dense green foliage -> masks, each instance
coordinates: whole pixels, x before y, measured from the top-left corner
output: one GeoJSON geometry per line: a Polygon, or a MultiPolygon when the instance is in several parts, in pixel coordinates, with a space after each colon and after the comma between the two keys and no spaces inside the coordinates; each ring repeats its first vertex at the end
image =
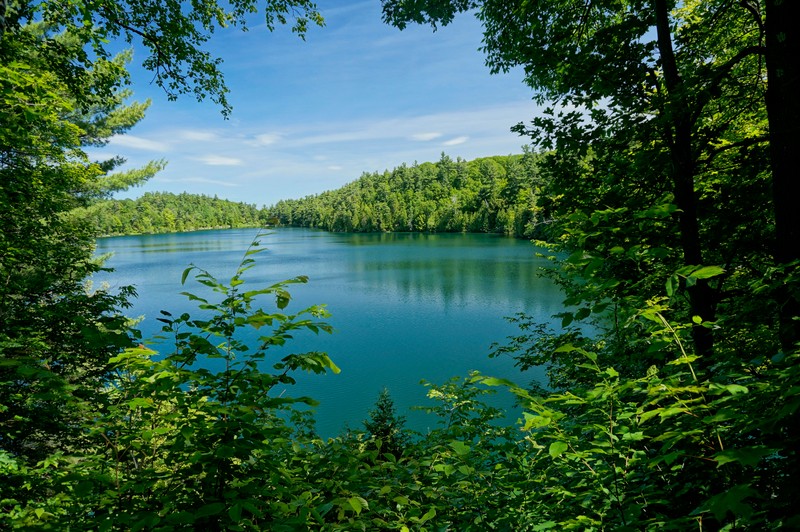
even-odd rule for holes
{"type": "Polygon", "coordinates": [[[496,72],[520,66],[547,112],[516,128],[549,153],[538,164],[544,185],[538,206],[547,220],[545,239],[567,258],[556,260],[551,275],[564,287],[570,309],[562,314],[562,331],[551,332],[522,316],[517,318],[525,332],[498,352],[514,354],[522,366],[548,363],[552,392],[524,399],[532,409],[526,416],[534,437],[545,442],[553,463],[531,503],[544,510],[540,518],[556,528],[687,527],[693,520],[704,528],[797,526],[796,489],[788,479],[797,475],[797,317],[798,286],[795,270],[800,253],[797,211],[787,205],[787,180],[796,179],[797,167],[786,169],[800,141],[785,117],[798,117],[798,78],[785,79],[798,65],[786,52],[799,49],[797,4],[766,1],[650,2],[384,0],[384,18],[402,28],[409,22],[447,24],[457,13],[473,9],[485,28],[484,51],[496,72]],[[585,339],[573,323],[590,320],[595,336],[585,339]],[[647,427],[655,416],[659,426],[647,427]]]}
{"type": "MultiPolygon", "coordinates": [[[[798,443],[782,430],[800,404],[800,372],[794,356],[765,362],[756,370],[731,373],[731,383],[708,379],[694,367],[698,357],[680,354],[673,362],[633,380],[620,375],[613,367],[599,364],[597,354],[568,344],[554,352],[572,359],[576,381],[588,384],[541,398],[507,381],[475,375],[428,387],[438,427],[421,436],[404,431],[387,394],[382,394],[366,423],[368,433],[352,431],[326,441],[314,436],[313,420],[303,407],[314,401],[289,393],[297,372],[339,371],[322,352],[296,353],[282,349],[293,335],[331,330],[318,319],[326,314],[318,306],[290,315],[287,282],[251,290],[244,275],[253,264],[254,248],[228,283],[222,283],[195,267],[187,269],[206,290],[185,293],[205,310],[203,319],[163,314],[163,337],[172,344],[159,355],[143,346],[130,348],[111,360],[117,374],[107,390],[109,404],[82,426],[88,446],[23,468],[6,459],[0,465],[7,480],[22,487],[5,500],[4,524],[28,529],[51,528],[253,530],[355,529],[438,530],[656,529],[719,528],[724,522],[754,529],[797,526],[780,498],[772,498],[770,490],[794,480],[782,471],[784,445],[798,443]],[[498,385],[516,394],[526,410],[520,428],[498,423],[503,414],[480,400],[498,385]],[[246,327],[259,331],[256,345],[244,345],[236,332],[246,327]],[[276,310],[264,310],[263,297],[274,298],[276,310]],[[740,415],[757,409],[761,416],[740,415]]],[[[640,317],[655,324],[650,337],[680,351],[679,334],[662,317],[665,307],[652,307],[640,317]]]]}
{"type": "Polygon", "coordinates": [[[538,156],[526,150],[523,155],[487,157],[467,162],[460,159],[454,160],[443,154],[439,162],[406,165],[381,173],[366,173],[357,180],[339,189],[295,200],[281,201],[267,211],[285,225],[319,228],[331,231],[358,232],[395,231],[446,232],[495,232],[518,236],[531,236],[535,226],[535,206],[540,187],[536,166],[538,156]]]}
{"type": "Polygon", "coordinates": [[[99,202],[88,209],[87,216],[99,235],[114,235],[179,232],[213,228],[262,227],[269,221],[262,210],[253,205],[200,195],[184,193],[178,194],[159,192],[149,192],[136,199],[110,200],[99,202]]]}
{"type": "MultiPolygon", "coordinates": [[[[428,387],[439,426],[423,436],[405,432],[388,395],[383,393],[364,427],[324,442],[314,434],[309,398],[291,396],[297,372],[338,372],[326,353],[291,351],[294,334],[328,332],[321,306],[290,314],[288,286],[301,278],[250,290],[245,278],[258,248],[249,249],[228,283],[192,266],[199,289],[185,293],[198,304],[202,317],[163,315],[164,352],[149,351],[119,315],[128,295],[86,291],[82,280],[99,266],[90,260],[92,231],[79,213],[102,195],[148,177],[161,163],[126,174],[110,174],[119,161],[92,164],[82,150],[134,125],[145,106],[126,104],[124,58],[104,55],[104,38],[138,34],[154,54],[148,63],[171,92],[210,93],[224,105],[224,87],[214,64],[199,47],[216,24],[241,22],[253,3],[236,0],[227,14],[214,2],[0,4],[0,120],[0,276],[0,529],[217,530],[587,530],[799,528],[800,379],[797,212],[787,212],[787,182],[797,150],[798,73],[798,2],[716,0],[704,2],[632,1],[384,0],[385,18],[401,27],[411,21],[447,24],[458,12],[473,9],[484,25],[489,64],[498,71],[520,65],[549,112],[520,127],[548,154],[418,165],[364,178],[338,191],[282,206],[288,214],[337,230],[463,230],[471,227],[524,234],[536,222],[555,249],[553,275],[567,295],[561,330],[551,331],[519,315],[520,333],[495,352],[515,356],[520,365],[548,364],[549,388],[534,390],[479,374],[428,387]],[[523,408],[520,426],[508,426],[480,398],[497,387],[515,394],[523,408]],[[239,331],[256,330],[255,345],[243,344],[239,331]],[[575,324],[588,319],[592,337],[575,324]],[[264,310],[264,297],[273,299],[276,309],[264,310]],[[388,178],[408,180],[399,191],[388,178]]],[[[299,31],[317,14],[307,2],[267,3],[267,24],[297,11],[299,31]]]]}
{"type": "MultiPolygon", "coordinates": [[[[74,211],[113,191],[141,182],[159,169],[159,162],[128,172],[113,172],[122,161],[92,162],[82,149],[87,146],[101,146],[113,134],[126,131],[141,119],[147,104],[125,103],[128,96],[125,66],[130,54],[100,59],[76,77],[63,78],[82,48],[80,38],[70,31],[54,32],[42,23],[31,23],[3,32],[0,52],[0,270],[0,453],[23,463],[43,460],[55,453],[74,451],[85,445],[81,423],[93,414],[93,404],[103,404],[97,386],[108,373],[108,358],[130,343],[130,336],[116,310],[125,306],[129,288],[116,295],[85,289],[84,279],[101,267],[92,260],[94,233],[87,222],[74,211]]],[[[19,487],[9,482],[9,490],[19,487]]]]}

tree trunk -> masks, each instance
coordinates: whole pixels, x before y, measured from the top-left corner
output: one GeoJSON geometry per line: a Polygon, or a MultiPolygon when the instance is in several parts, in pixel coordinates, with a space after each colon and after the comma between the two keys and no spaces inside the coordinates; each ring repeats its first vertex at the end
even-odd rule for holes
{"type": "MultiPolygon", "coordinates": [[[[695,167],[692,152],[692,127],[690,111],[682,91],[682,81],[679,74],[673,49],[669,19],[669,11],[666,0],[654,0],[658,45],[669,100],[666,106],[666,117],[670,122],[671,137],[670,156],[672,163],[671,174],[674,186],[676,204],[680,210],[679,217],[680,240],[686,265],[703,265],[703,255],[700,241],[696,194],[694,188],[694,177],[695,167]]],[[[706,279],[700,279],[694,286],[688,287],[691,315],[698,316],[704,321],[714,321],[715,315],[712,290],[706,279]]],[[[693,324],[692,336],[696,354],[704,356],[711,355],[713,348],[713,337],[711,329],[693,324]]]]}
{"type": "MultiPolygon", "coordinates": [[[[800,182],[797,175],[800,170],[800,26],[800,3],[796,0],[766,0],[766,29],[768,87],[766,99],[769,124],[770,149],[776,230],[774,257],[778,264],[787,264],[800,259],[800,209],[796,203],[796,188],[800,182]]],[[[780,335],[783,349],[791,349],[800,339],[800,322],[793,318],[800,316],[800,302],[789,286],[784,286],[777,295],[780,312],[780,335]]]]}

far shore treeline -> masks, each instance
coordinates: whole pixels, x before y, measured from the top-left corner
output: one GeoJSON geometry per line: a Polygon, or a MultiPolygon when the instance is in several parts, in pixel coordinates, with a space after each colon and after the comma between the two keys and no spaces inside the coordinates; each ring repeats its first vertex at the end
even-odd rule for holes
{"type": "Polygon", "coordinates": [[[477,232],[500,233],[520,237],[530,237],[536,234],[536,200],[541,187],[536,168],[537,155],[526,149],[523,154],[487,157],[468,161],[443,154],[438,162],[404,164],[390,171],[368,173],[338,189],[298,199],[283,200],[272,206],[264,207],[195,194],[147,193],[137,199],[107,200],[93,206],[91,212],[100,234],[112,235],[177,232],[216,228],[254,227],[277,224],[289,226],[316,228],[339,232],[477,232]]]}
{"type": "Polygon", "coordinates": [[[90,207],[91,216],[99,234],[106,236],[137,234],[183,232],[205,229],[251,227],[259,227],[265,224],[265,212],[257,206],[203,195],[186,193],[176,194],[165,192],[149,192],[136,199],[122,199],[106,200],[90,207]]]}
{"type": "Polygon", "coordinates": [[[495,156],[466,161],[459,158],[455,160],[444,154],[437,163],[402,165],[391,171],[365,173],[358,179],[339,189],[295,200],[279,201],[268,213],[285,225],[309,227],[341,232],[409,231],[428,232],[479,232],[502,233],[515,236],[533,236],[535,225],[535,210],[537,194],[540,185],[536,168],[537,155],[527,150],[521,155],[495,156]]]}

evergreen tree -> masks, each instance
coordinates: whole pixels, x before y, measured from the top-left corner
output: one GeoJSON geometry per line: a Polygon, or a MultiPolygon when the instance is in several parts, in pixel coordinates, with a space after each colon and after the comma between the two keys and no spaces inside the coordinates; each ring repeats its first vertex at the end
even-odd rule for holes
{"type": "Polygon", "coordinates": [[[405,416],[397,416],[395,405],[387,388],[383,388],[379,395],[374,407],[369,413],[369,418],[363,422],[365,428],[370,438],[370,444],[379,450],[381,454],[389,453],[396,458],[402,456],[410,441],[410,437],[405,430],[405,416]]]}

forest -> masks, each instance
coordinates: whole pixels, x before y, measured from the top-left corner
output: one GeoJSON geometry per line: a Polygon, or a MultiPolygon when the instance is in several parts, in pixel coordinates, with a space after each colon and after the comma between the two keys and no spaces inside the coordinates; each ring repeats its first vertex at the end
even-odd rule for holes
{"type": "Polygon", "coordinates": [[[407,231],[432,232],[479,232],[500,233],[520,237],[532,237],[537,225],[535,218],[536,197],[541,186],[537,174],[537,155],[529,150],[521,155],[487,157],[470,161],[454,160],[444,154],[437,163],[402,165],[391,171],[368,173],[339,189],[295,200],[284,200],[269,208],[269,215],[285,225],[349,232],[384,232],[407,231]]]}
{"type": "Polygon", "coordinates": [[[99,234],[105,236],[118,235],[179,232],[218,228],[263,227],[270,221],[262,210],[253,205],[200,195],[186,193],[176,194],[160,192],[147,192],[135,199],[109,199],[100,201],[88,207],[82,215],[86,217],[99,234]]]}
{"type": "Polygon", "coordinates": [[[386,174],[368,174],[341,190],[275,206],[275,216],[336,230],[460,230],[473,227],[535,237],[550,250],[550,275],[564,291],[564,310],[557,330],[517,314],[519,333],[496,346],[491,356],[512,356],[520,367],[546,366],[549,383],[538,388],[478,374],[427,385],[435,428],[423,435],[410,432],[384,392],[362,426],[324,440],[314,431],[313,398],[275,393],[301,373],[339,373],[332,357],[320,351],[274,355],[296,332],[330,333],[324,305],[288,314],[292,286],[308,281],[303,276],[262,287],[247,283],[261,249],[255,241],[229,279],[218,279],[200,267],[188,267],[180,280],[199,312],[174,315],[164,308],[160,320],[171,347],[154,353],[126,315],[136,287],[111,291],[87,286],[86,279],[105,266],[92,254],[98,229],[87,213],[113,194],[146,181],[163,167],[163,160],[125,171],[122,159],[95,162],[88,153],[142,120],[149,102],[130,102],[129,50],[118,52],[111,42],[128,42],[169,97],[209,98],[226,115],[231,112],[221,64],[207,49],[216,27],[246,25],[257,6],[269,31],[287,29],[300,36],[325,20],[310,0],[164,2],[35,0],[0,4],[0,528],[28,530],[757,530],[800,528],[800,412],[800,212],[793,200],[800,154],[800,3],[775,0],[640,1],[598,0],[381,0],[384,22],[401,30],[412,24],[447,25],[457,17],[477,17],[483,28],[483,53],[492,72],[521,68],[527,86],[548,111],[513,127],[533,144],[528,154],[472,162],[442,160],[392,171],[410,180],[407,188],[385,192],[386,174]],[[497,389],[514,395],[523,410],[518,423],[508,424],[483,398],[497,389]],[[519,168],[536,161],[535,181],[515,182],[519,168]],[[258,341],[247,346],[239,331],[256,330],[258,341]]]}
{"type": "Polygon", "coordinates": [[[536,196],[542,185],[537,178],[537,155],[528,151],[521,155],[487,157],[470,161],[454,160],[443,154],[439,162],[406,165],[381,173],[367,173],[341,188],[294,200],[281,200],[272,206],[263,208],[213,197],[186,193],[177,194],[148,192],[136,199],[105,199],[92,204],[81,213],[101,235],[116,235],[177,232],[226,227],[262,227],[273,224],[349,232],[414,232],[480,232],[499,233],[520,237],[533,237],[536,226],[536,196]]]}

